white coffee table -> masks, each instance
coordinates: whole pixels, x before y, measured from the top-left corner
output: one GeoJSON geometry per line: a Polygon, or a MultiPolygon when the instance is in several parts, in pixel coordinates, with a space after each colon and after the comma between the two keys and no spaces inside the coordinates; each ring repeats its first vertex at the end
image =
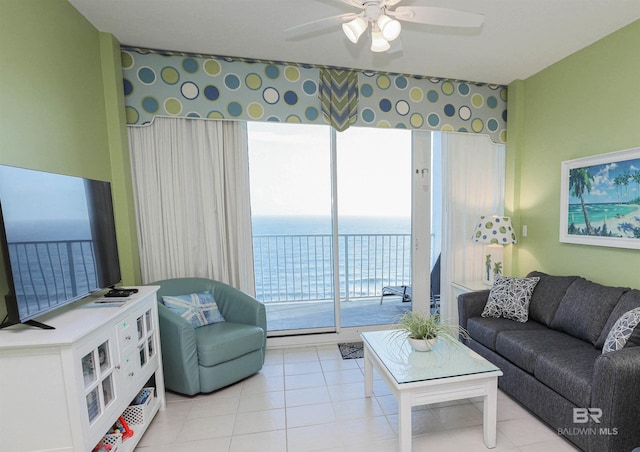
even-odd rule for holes
{"type": "Polygon", "coordinates": [[[411,410],[413,406],[474,397],[483,397],[483,429],[485,445],[489,448],[494,448],[496,444],[497,378],[503,374],[500,369],[461,343],[453,345],[440,340],[430,352],[414,352],[404,338],[390,330],[361,333],[364,345],[365,379],[365,397],[371,397],[373,385],[373,367],[375,367],[397,400],[399,417],[399,451],[406,452],[411,450],[412,433],[411,410]]]}

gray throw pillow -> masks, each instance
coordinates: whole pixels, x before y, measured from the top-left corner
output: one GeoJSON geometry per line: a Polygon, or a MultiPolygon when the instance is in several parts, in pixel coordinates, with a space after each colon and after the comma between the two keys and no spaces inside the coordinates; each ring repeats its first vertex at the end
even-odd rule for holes
{"type": "Polygon", "coordinates": [[[528,310],[531,296],[536,285],[540,279],[539,277],[524,278],[500,276],[497,276],[493,285],[490,291],[488,300],[482,313],[482,317],[500,317],[524,323],[528,321],[528,310]]]}
{"type": "Polygon", "coordinates": [[[613,326],[608,335],[605,341],[602,352],[603,353],[619,350],[625,347],[640,345],[640,306],[627,312],[620,317],[613,326]]]}

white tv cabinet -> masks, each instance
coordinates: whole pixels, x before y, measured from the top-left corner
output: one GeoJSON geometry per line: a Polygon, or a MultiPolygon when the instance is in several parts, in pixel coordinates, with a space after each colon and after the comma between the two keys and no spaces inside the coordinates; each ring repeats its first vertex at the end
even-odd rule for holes
{"type": "Polygon", "coordinates": [[[151,401],[143,423],[129,426],[134,430],[134,435],[122,443],[117,452],[133,450],[156,413],[165,407],[165,396],[161,357],[156,296],[157,286],[138,287],[139,292],[125,299],[118,299],[125,303],[118,307],[95,303],[96,297],[76,303],[69,308],[37,319],[52,326],[55,330],[45,330],[19,325],[0,330],[0,451],[24,451],[45,450],[89,452],[97,445],[142,388],[149,384],[155,386],[155,397],[151,401]]]}

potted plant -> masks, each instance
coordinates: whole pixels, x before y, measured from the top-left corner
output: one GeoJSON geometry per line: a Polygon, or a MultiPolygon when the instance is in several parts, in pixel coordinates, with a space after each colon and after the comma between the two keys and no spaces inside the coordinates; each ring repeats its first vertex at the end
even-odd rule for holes
{"type": "Polygon", "coordinates": [[[439,313],[428,316],[411,311],[407,311],[400,317],[396,326],[399,334],[406,335],[408,343],[417,351],[429,351],[434,346],[438,339],[452,343],[458,343],[458,339],[460,335],[466,338],[467,334],[465,330],[457,325],[450,325],[442,323],[439,313]]]}

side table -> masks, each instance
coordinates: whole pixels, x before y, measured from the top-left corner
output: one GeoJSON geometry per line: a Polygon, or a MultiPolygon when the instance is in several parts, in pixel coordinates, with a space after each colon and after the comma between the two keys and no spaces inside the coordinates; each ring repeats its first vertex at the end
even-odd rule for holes
{"type": "Polygon", "coordinates": [[[490,290],[491,286],[487,285],[478,279],[474,281],[453,281],[452,284],[454,296],[454,299],[457,300],[458,296],[464,293],[475,292],[485,290],[490,290]]]}

